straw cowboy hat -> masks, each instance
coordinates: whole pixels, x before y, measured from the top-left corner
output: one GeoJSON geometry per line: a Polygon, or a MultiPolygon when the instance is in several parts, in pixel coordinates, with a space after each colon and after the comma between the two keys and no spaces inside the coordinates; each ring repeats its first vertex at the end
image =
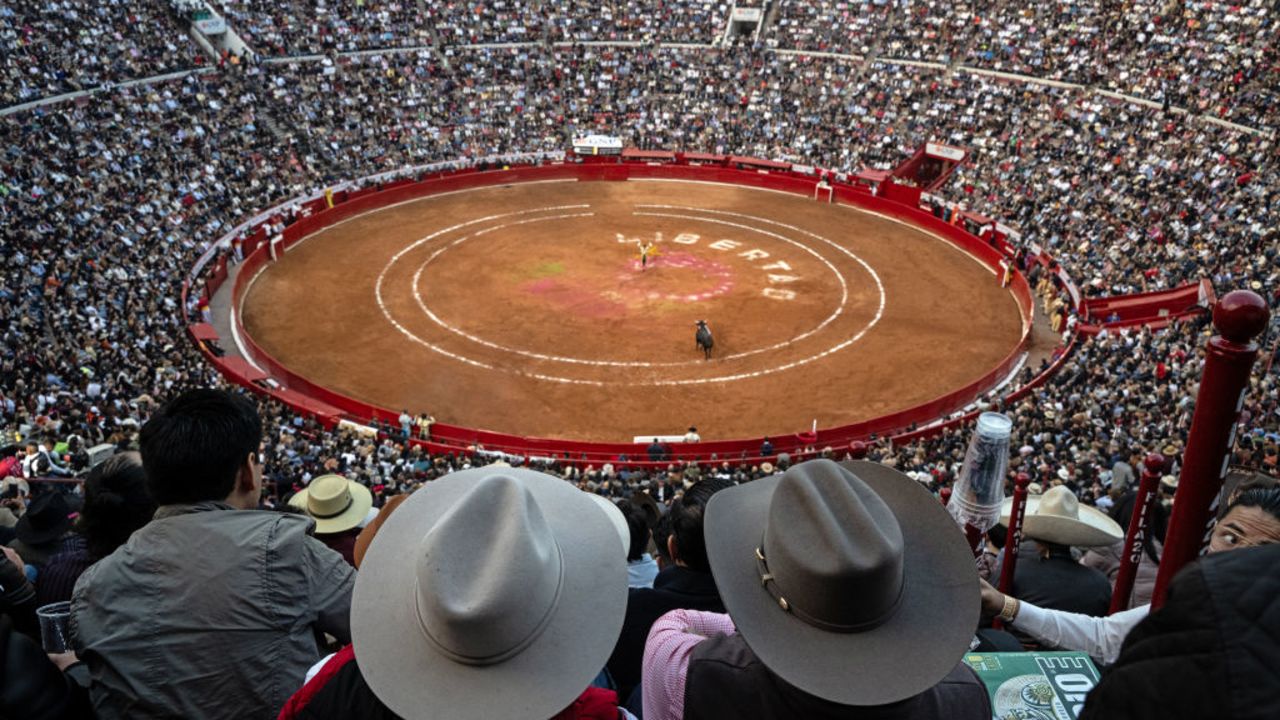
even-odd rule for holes
{"type": "Polygon", "coordinates": [[[304,489],[296,493],[289,501],[289,505],[305,510],[316,522],[316,533],[323,534],[338,533],[355,528],[364,521],[372,506],[372,494],[365,485],[347,479],[341,475],[329,474],[317,477],[304,489]]]}
{"type": "Polygon", "coordinates": [[[391,710],[402,717],[463,718],[548,718],[561,711],[583,692],[607,661],[621,630],[627,597],[627,572],[614,525],[594,500],[563,480],[525,469],[484,467],[448,474],[414,493],[383,523],[364,555],[352,597],[351,628],[355,654],[370,689],[391,710]]]}
{"type": "MultiPolygon", "coordinates": [[[[1125,531],[1105,513],[1087,505],[1081,505],[1073,492],[1064,486],[1050,488],[1044,495],[1027,497],[1022,531],[1026,537],[1068,546],[1085,547],[1107,546],[1123,539],[1125,531]]],[[[1011,510],[1012,498],[1006,498],[1002,508],[1002,523],[1008,526],[1011,510]]]]}
{"type": "Polygon", "coordinates": [[[874,462],[815,460],[792,466],[787,472],[717,492],[707,504],[705,527],[708,556],[723,602],[748,647],[771,672],[805,693],[843,705],[883,705],[915,696],[939,682],[962,660],[978,622],[980,593],[973,557],[959,528],[946,510],[924,487],[897,471],[874,462]]]}

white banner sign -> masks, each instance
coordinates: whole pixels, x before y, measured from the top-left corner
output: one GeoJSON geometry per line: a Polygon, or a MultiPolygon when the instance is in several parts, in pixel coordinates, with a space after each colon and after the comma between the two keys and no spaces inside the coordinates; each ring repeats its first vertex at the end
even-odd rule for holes
{"type": "Polygon", "coordinates": [[[935,157],[939,157],[957,162],[963,161],[965,154],[963,149],[931,142],[926,143],[926,154],[935,157]]]}

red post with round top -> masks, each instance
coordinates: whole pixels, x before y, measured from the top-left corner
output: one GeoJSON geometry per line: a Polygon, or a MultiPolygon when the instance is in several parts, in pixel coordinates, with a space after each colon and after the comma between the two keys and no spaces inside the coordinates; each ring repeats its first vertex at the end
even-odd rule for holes
{"type": "Polygon", "coordinates": [[[1151,508],[1155,500],[1155,492],[1166,462],[1164,456],[1158,453],[1151,453],[1145,458],[1140,482],[1136,492],[1133,510],[1129,520],[1120,560],[1120,564],[1109,609],[1110,615],[1128,608],[1137,571],[1142,559],[1144,545],[1150,522],[1151,508]]]}
{"type": "MultiPolygon", "coordinates": [[[[1018,556],[1018,551],[1022,538],[1022,527],[1030,477],[1027,473],[1018,473],[1015,479],[1014,490],[1012,498],[1009,524],[1006,532],[1005,545],[1003,549],[1001,573],[998,582],[998,590],[1003,594],[1010,595],[1018,556]]],[[[993,627],[1000,630],[1004,623],[998,618],[993,621],[993,627]]]]}
{"type": "Polygon", "coordinates": [[[1254,340],[1267,326],[1270,314],[1265,301],[1253,292],[1238,289],[1222,297],[1214,308],[1213,321],[1219,333],[1208,341],[1199,392],[1185,450],[1182,469],[1152,600],[1153,609],[1162,606],[1170,582],[1177,572],[1201,553],[1216,521],[1217,499],[1229,466],[1229,454],[1234,443],[1238,417],[1249,385],[1250,372],[1258,354],[1258,347],[1254,340]]]}

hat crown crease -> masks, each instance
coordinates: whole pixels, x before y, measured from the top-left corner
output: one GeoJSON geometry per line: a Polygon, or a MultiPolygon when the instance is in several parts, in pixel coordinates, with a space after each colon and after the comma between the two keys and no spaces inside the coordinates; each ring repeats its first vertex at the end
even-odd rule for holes
{"type": "Polygon", "coordinates": [[[860,632],[874,628],[890,618],[900,604],[904,583],[904,538],[896,517],[880,497],[857,477],[833,463],[828,471],[811,472],[783,478],[771,503],[762,545],[773,586],[770,590],[786,600],[792,612],[807,623],[833,632],[860,632]]]}
{"type": "Polygon", "coordinates": [[[308,511],[313,517],[324,519],[339,516],[354,504],[354,496],[351,491],[347,480],[343,477],[330,475],[317,478],[308,489],[308,495],[307,499],[308,511]]]}
{"type": "Polygon", "coordinates": [[[1079,505],[1077,497],[1068,489],[1064,487],[1057,487],[1044,494],[1037,509],[1037,514],[1075,519],[1079,519],[1079,505]]]}
{"type": "Polygon", "coordinates": [[[548,523],[532,494],[512,477],[496,476],[481,480],[425,534],[420,545],[416,574],[417,616],[425,637],[445,656],[464,665],[491,665],[507,660],[525,649],[541,634],[555,613],[563,583],[563,566],[560,548],[548,523]]]}

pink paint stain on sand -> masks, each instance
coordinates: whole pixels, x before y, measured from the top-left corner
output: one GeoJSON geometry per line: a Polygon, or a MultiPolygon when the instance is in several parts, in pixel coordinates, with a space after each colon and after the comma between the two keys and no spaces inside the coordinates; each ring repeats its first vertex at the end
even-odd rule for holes
{"type": "Polygon", "coordinates": [[[608,283],[606,278],[592,278],[546,277],[522,283],[519,289],[562,312],[595,319],[625,317],[639,304],[662,302],[694,303],[705,302],[730,293],[734,286],[734,272],[728,265],[684,252],[661,254],[656,262],[652,260],[649,269],[642,271],[638,260],[628,263],[629,269],[616,275],[616,282],[608,283]],[[669,284],[671,270],[676,270],[686,286],[677,291],[652,288],[655,283],[669,284]]]}
{"type": "Polygon", "coordinates": [[[640,297],[655,301],[702,302],[730,293],[734,286],[734,271],[729,265],[686,252],[660,253],[656,259],[651,260],[648,269],[642,269],[640,261],[634,259],[628,263],[628,270],[618,275],[618,290],[625,295],[635,294],[640,297]],[[643,286],[648,284],[649,273],[658,273],[671,268],[677,269],[691,281],[703,286],[700,292],[665,292],[651,290],[643,286]],[[707,288],[708,281],[714,284],[707,288]]]}
{"type": "Polygon", "coordinates": [[[626,305],[602,296],[594,287],[576,286],[555,278],[543,278],[522,284],[520,289],[526,293],[537,296],[545,302],[556,307],[560,312],[570,312],[579,316],[598,319],[624,316],[627,312],[626,305]]]}

